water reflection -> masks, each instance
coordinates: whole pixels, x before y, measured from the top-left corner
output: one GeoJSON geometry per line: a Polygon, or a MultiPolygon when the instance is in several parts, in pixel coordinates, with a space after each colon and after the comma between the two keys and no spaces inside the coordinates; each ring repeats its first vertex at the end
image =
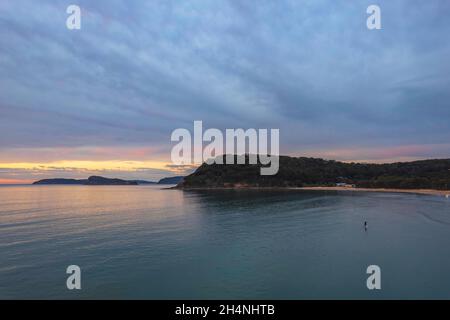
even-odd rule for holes
{"type": "Polygon", "coordinates": [[[450,211],[449,201],[438,197],[402,194],[318,192],[287,190],[225,190],[193,191],[166,190],[153,186],[22,186],[0,188],[0,298],[194,298],[395,298],[428,297],[449,298],[447,270],[450,266],[450,258],[448,254],[450,211]],[[365,288],[365,269],[370,263],[382,266],[384,289],[375,295],[365,288]],[[71,264],[81,265],[83,274],[83,291],[70,293],[65,287],[65,268],[71,264]],[[363,221],[369,221],[369,230],[364,232],[363,221]]]}

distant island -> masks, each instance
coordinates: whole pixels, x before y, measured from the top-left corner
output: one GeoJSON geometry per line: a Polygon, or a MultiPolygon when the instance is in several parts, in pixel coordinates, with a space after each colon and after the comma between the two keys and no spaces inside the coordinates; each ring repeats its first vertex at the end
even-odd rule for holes
{"type": "Polygon", "coordinates": [[[178,184],[182,181],[184,177],[182,176],[177,176],[173,177],[169,177],[163,178],[157,182],[159,183],[157,184],[178,184]]]}
{"type": "Polygon", "coordinates": [[[99,176],[91,176],[87,179],[66,179],[62,178],[44,179],[32,183],[35,185],[133,185],[166,184],[178,184],[182,181],[183,177],[181,176],[171,177],[167,177],[162,179],[157,182],[142,180],[126,180],[114,178],[107,178],[99,176]]]}
{"type": "Polygon", "coordinates": [[[351,163],[315,158],[280,156],[278,174],[271,176],[260,175],[261,164],[239,164],[225,165],[215,164],[209,165],[203,164],[192,174],[186,177],[175,187],[180,189],[217,188],[309,188],[326,187],[334,189],[340,188],[391,189],[419,189],[450,190],[450,159],[425,160],[409,162],[402,162],[382,164],[351,163]]]}

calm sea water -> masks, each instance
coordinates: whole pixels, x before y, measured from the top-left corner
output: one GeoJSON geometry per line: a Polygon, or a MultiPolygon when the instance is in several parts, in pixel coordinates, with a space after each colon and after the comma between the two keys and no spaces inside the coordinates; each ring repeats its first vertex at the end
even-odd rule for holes
{"type": "Polygon", "coordinates": [[[408,194],[283,191],[212,191],[202,192],[167,190],[152,186],[1,186],[0,191],[0,298],[77,299],[81,298],[146,299],[209,299],[220,298],[253,299],[358,298],[368,299],[387,298],[450,298],[450,200],[440,197],[408,194]],[[82,268],[82,291],[66,290],[66,267],[74,263],[82,268]],[[382,290],[369,291],[366,286],[366,267],[373,264],[380,265],[382,290]],[[368,230],[364,232],[363,221],[368,221],[368,230]]]}

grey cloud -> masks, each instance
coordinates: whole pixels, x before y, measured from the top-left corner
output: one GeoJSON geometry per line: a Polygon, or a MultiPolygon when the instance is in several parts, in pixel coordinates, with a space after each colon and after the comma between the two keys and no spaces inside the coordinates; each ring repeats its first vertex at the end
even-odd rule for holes
{"type": "Polygon", "coordinates": [[[366,8],[372,1],[185,1],[79,1],[82,8],[82,31],[69,31],[65,28],[66,8],[70,1],[9,2],[0,6],[0,147],[18,147],[156,145],[170,145],[170,131],[179,127],[191,128],[193,120],[203,120],[206,127],[273,127],[281,129],[282,149],[295,154],[313,143],[317,148],[397,145],[423,143],[444,143],[450,134],[449,115],[450,81],[449,2],[442,0],[423,2],[381,0],[383,30],[370,32],[365,26],[366,8]]]}

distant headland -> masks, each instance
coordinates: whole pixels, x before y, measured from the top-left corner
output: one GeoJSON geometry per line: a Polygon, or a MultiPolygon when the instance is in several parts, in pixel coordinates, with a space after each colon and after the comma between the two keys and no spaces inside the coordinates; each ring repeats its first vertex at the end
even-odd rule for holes
{"type": "Polygon", "coordinates": [[[133,185],[168,184],[178,184],[182,181],[183,177],[181,176],[163,178],[157,182],[152,181],[140,180],[126,180],[114,178],[107,178],[99,176],[91,176],[86,179],[67,179],[61,178],[45,179],[37,181],[32,184],[37,185],[133,185]]]}
{"type": "Polygon", "coordinates": [[[192,174],[186,177],[175,188],[184,189],[238,188],[302,188],[311,190],[329,188],[330,190],[373,189],[385,190],[389,189],[406,190],[416,190],[420,189],[435,190],[450,190],[450,159],[439,159],[381,164],[351,163],[315,158],[280,156],[278,174],[271,176],[260,175],[260,164],[234,164],[227,165],[213,164],[203,164],[192,174]]]}

